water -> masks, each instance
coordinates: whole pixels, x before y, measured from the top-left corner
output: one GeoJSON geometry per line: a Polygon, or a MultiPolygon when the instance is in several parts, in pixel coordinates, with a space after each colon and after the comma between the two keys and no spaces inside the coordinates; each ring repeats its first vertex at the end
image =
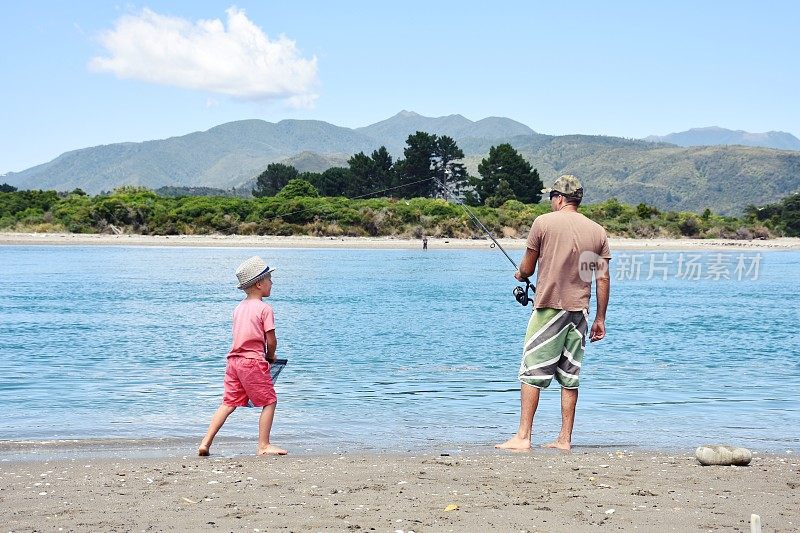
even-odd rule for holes
{"type": "MultiPolygon", "coordinates": [[[[0,440],[175,437],[198,440],[221,397],[225,357],[230,341],[230,313],[240,298],[232,272],[241,260],[257,252],[277,267],[271,301],[276,314],[279,355],[290,359],[276,386],[280,400],[273,433],[275,442],[297,449],[329,450],[353,448],[382,450],[492,444],[513,434],[519,411],[516,375],[529,308],[518,306],[511,294],[514,283],[507,261],[495,250],[347,250],[4,246],[0,255],[0,440]]],[[[758,280],[614,279],[606,339],[587,348],[574,438],[576,445],[687,449],[708,442],[728,442],[764,450],[796,449],[800,440],[800,342],[797,303],[800,299],[800,252],[762,252],[758,280]]],[[[554,386],[542,396],[534,430],[535,442],[555,437],[560,421],[558,388],[554,386]]],[[[219,436],[255,440],[258,409],[237,409],[219,436]]]]}

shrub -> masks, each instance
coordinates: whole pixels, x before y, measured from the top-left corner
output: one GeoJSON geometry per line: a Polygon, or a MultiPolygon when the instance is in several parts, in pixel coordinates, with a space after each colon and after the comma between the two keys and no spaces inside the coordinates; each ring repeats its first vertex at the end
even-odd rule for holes
{"type": "Polygon", "coordinates": [[[639,218],[644,219],[649,219],[659,214],[659,210],[654,207],[648,205],[644,203],[639,203],[636,208],[636,213],[639,218]]]}
{"type": "Polygon", "coordinates": [[[681,235],[688,236],[695,236],[699,233],[700,229],[699,223],[695,217],[689,216],[684,219],[678,226],[680,231],[681,235]]]}
{"type": "Polygon", "coordinates": [[[292,198],[309,197],[319,197],[319,192],[311,183],[304,179],[296,178],[290,180],[278,193],[276,196],[280,198],[284,198],[288,199],[292,198]]]}
{"type": "Polygon", "coordinates": [[[624,207],[616,198],[612,198],[598,205],[601,211],[601,213],[607,217],[613,218],[618,216],[624,211],[624,207]]]}

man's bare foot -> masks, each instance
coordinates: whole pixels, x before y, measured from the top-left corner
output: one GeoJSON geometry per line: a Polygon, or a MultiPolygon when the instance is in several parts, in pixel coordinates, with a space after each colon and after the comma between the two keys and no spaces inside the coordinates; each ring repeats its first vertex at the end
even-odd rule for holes
{"type": "Polygon", "coordinates": [[[557,449],[565,451],[571,451],[571,442],[560,441],[558,439],[550,443],[541,446],[545,448],[550,448],[557,449]]]}
{"type": "Polygon", "coordinates": [[[204,445],[206,444],[201,444],[198,449],[198,456],[209,456],[210,454],[210,446],[204,445]]]}
{"type": "Polygon", "coordinates": [[[495,448],[499,449],[518,450],[528,450],[531,448],[531,444],[530,439],[524,439],[515,435],[515,436],[503,443],[495,445],[495,448]]]}
{"type": "Polygon", "coordinates": [[[289,452],[283,449],[273,445],[269,445],[264,448],[258,448],[257,453],[258,456],[267,455],[285,455],[289,452]]]}

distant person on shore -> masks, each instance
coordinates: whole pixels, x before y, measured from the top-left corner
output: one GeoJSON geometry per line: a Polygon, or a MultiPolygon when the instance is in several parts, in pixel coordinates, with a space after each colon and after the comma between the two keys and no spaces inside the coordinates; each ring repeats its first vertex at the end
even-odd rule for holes
{"type": "Polygon", "coordinates": [[[423,246],[423,250],[427,250],[428,248],[428,238],[425,236],[423,236],[422,242],[423,246]]]}
{"type": "Polygon", "coordinates": [[[214,438],[230,414],[238,407],[243,407],[249,404],[262,409],[259,421],[259,438],[257,455],[286,455],[286,450],[270,444],[270,434],[277,402],[277,398],[270,373],[270,364],[274,363],[277,344],[273,310],[262,298],[269,297],[272,286],[271,274],[275,269],[270,267],[259,257],[251,257],[241,264],[236,271],[240,289],[246,292],[246,298],[240,302],[233,313],[233,344],[227,356],[223,401],[212,418],[206,435],[199,446],[198,455],[208,456],[214,438]]]}
{"type": "Polygon", "coordinates": [[[587,332],[592,342],[602,340],[606,334],[605,321],[610,289],[608,262],[611,257],[606,232],[602,227],[577,211],[583,197],[583,188],[577,177],[566,175],[558,178],[551,188],[541,191],[549,195],[552,212],[538,217],[533,222],[526,244],[527,248],[515,277],[519,282],[529,278],[538,267],[537,285],[533,312],[528,324],[518,378],[521,383],[521,411],[518,431],[513,437],[495,448],[520,450],[530,448],[532,426],[541,390],[548,387],[554,377],[561,386],[562,425],[557,439],[544,447],[569,450],[571,445],[579,382],[587,332]],[[588,327],[588,310],[593,276],[596,281],[597,304],[595,318],[590,331],[588,327]]]}

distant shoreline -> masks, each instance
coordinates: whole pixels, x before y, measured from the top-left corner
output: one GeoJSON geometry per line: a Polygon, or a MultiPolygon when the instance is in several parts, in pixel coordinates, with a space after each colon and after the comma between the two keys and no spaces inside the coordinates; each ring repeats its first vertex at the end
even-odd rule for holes
{"type": "MultiPolygon", "coordinates": [[[[407,239],[387,237],[336,237],[245,235],[183,235],[161,236],[130,234],[120,235],[96,234],[30,233],[0,232],[0,245],[52,245],[151,246],[267,248],[422,249],[421,239],[407,239]]],[[[738,250],[800,250],[800,238],[781,238],[765,240],[687,239],[636,239],[611,237],[610,242],[612,250],[686,250],[709,251],[738,250]]],[[[491,242],[487,239],[432,238],[428,237],[428,250],[457,249],[474,249],[489,248],[491,242]]],[[[525,239],[498,239],[504,248],[516,250],[525,249],[525,239]]]]}

